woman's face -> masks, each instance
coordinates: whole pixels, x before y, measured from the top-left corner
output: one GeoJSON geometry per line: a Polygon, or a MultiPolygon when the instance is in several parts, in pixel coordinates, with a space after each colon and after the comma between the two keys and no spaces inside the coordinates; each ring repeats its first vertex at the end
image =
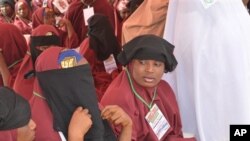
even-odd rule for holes
{"type": "Polygon", "coordinates": [[[17,15],[18,15],[23,18],[28,18],[29,14],[29,10],[27,6],[27,5],[22,2],[19,2],[17,8],[17,15]]]}
{"type": "Polygon", "coordinates": [[[35,132],[36,126],[35,122],[31,119],[30,119],[29,123],[25,126],[17,129],[17,140],[20,141],[33,141],[35,138],[35,132]]]}
{"type": "Polygon", "coordinates": [[[142,60],[134,59],[132,62],[132,76],[137,83],[142,86],[145,87],[149,88],[154,87],[159,83],[164,73],[165,65],[163,62],[152,60],[142,60]]]}
{"type": "Polygon", "coordinates": [[[3,15],[7,17],[12,17],[14,13],[14,12],[13,8],[8,4],[7,3],[0,5],[0,10],[3,15]]]}
{"type": "Polygon", "coordinates": [[[44,15],[44,24],[53,25],[57,24],[56,23],[55,14],[53,10],[49,8],[45,8],[44,15]]]}

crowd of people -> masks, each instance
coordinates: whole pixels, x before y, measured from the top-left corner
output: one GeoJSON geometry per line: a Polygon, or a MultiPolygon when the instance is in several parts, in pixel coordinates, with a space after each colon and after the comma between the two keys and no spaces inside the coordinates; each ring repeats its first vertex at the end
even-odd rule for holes
{"type": "Polygon", "coordinates": [[[229,141],[229,125],[234,124],[250,124],[250,62],[250,41],[247,36],[250,31],[249,0],[136,0],[0,0],[0,141],[135,141],[229,141]]]}

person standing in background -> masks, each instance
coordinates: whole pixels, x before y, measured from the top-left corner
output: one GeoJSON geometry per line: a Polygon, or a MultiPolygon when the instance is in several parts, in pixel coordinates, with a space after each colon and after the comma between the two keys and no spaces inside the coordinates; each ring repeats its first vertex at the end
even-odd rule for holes
{"type": "Polygon", "coordinates": [[[87,22],[88,18],[96,13],[103,14],[107,16],[113,28],[114,28],[114,22],[115,22],[113,10],[111,6],[109,4],[107,0],[74,0],[70,5],[67,12],[65,13],[65,17],[71,22],[74,29],[79,39],[79,44],[87,37],[87,33],[88,27],[87,22]]]}
{"type": "Polygon", "coordinates": [[[250,30],[250,18],[243,4],[240,0],[179,0],[170,0],[167,18],[164,38],[170,41],[176,48],[174,53],[179,63],[175,71],[164,78],[170,83],[176,94],[183,122],[183,126],[184,132],[188,132],[195,133],[195,136],[201,141],[229,141],[229,126],[232,124],[250,124],[250,113],[249,109],[250,105],[250,44],[249,36],[250,30]]]}
{"type": "Polygon", "coordinates": [[[134,0],[130,2],[130,5],[129,10],[130,14],[129,17],[123,22],[122,29],[121,41],[123,45],[132,39],[140,35],[149,34],[153,34],[162,37],[163,35],[164,28],[165,24],[166,16],[168,5],[168,1],[170,0],[142,0],[144,1],[138,0],[134,0]],[[137,4],[139,3],[140,5],[137,4]]]}

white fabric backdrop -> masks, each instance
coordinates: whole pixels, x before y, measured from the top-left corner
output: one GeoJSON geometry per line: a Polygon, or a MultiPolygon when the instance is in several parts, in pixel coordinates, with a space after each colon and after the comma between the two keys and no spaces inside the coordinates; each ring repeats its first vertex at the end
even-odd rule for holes
{"type": "Polygon", "coordinates": [[[229,141],[229,124],[250,124],[250,18],[241,0],[218,0],[206,10],[202,5],[201,0],[170,0],[164,36],[163,37],[175,45],[175,49],[174,53],[178,61],[177,67],[175,71],[166,75],[162,78],[170,83],[176,94],[180,109],[182,118],[184,132],[194,133],[201,141],[229,141]]]}

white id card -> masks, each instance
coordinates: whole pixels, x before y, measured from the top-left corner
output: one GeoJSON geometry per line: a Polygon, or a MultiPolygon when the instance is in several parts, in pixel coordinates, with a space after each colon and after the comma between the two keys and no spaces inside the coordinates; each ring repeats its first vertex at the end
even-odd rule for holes
{"type": "Polygon", "coordinates": [[[94,8],[93,7],[89,7],[85,9],[83,9],[83,12],[84,20],[86,27],[88,24],[87,20],[92,16],[94,15],[94,8]]]}
{"type": "Polygon", "coordinates": [[[206,9],[210,7],[218,1],[216,0],[200,0],[204,8],[206,9]]]}
{"type": "Polygon", "coordinates": [[[169,123],[162,113],[161,111],[155,103],[150,110],[145,117],[145,118],[150,126],[154,132],[158,139],[159,141],[163,136],[166,132],[167,132],[170,127],[169,123]]]}
{"type": "Polygon", "coordinates": [[[109,58],[103,61],[105,68],[106,72],[110,74],[116,69],[117,69],[117,67],[115,59],[112,53],[109,58]]]}
{"type": "Polygon", "coordinates": [[[42,7],[45,8],[48,6],[48,0],[44,0],[43,3],[42,7]]]}
{"type": "Polygon", "coordinates": [[[69,8],[69,4],[67,0],[53,0],[53,4],[61,13],[65,13],[68,9],[69,8]]]}

